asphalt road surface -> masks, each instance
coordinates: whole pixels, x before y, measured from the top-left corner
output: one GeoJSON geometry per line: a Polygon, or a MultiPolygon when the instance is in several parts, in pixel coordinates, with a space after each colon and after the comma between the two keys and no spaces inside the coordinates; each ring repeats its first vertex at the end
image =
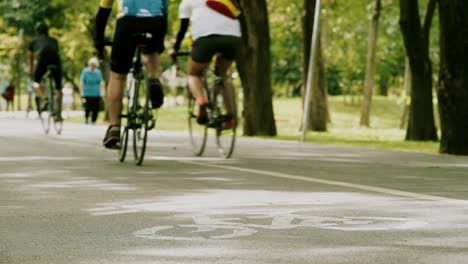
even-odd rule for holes
{"type": "Polygon", "coordinates": [[[143,167],[136,167],[133,162],[118,163],[116,152],[103,149],[100,143],[106,127],[65,123],[63,135],[44,135],[37,120],[11,119],[2,118],[0,124],[0,264],[126,264],[131,263],[192,264],[225,263],[242,264],[299,263],[435,263],[468,263],[468,158],[450,156],[317,145],[303,145],[293,142],[251,139],[241,139],[231,160],[219,159],[212,138],[204,157],[198,159],[191,154],[186,133],[153,132],[150,136],[149,151],[143,167]]]}

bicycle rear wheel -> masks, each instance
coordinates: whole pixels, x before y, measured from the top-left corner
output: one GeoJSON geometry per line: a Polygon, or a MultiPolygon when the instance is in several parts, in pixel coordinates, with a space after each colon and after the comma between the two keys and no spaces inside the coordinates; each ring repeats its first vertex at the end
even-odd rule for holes
{"type": "Polygon", "coordinates": [[[61,134],[63,127],[63,121],[61,120],[57,120],[57,118],[54,118],[54,127],[58,135],[62,135],[61,134]]]}
{"type": "Polygon", "coordinates": [[[52,116],[51,116],[49,111],[45,110],[46,111],[41,111],[39,115],[39,118],[41,122],[41,125],[46,135],[47,134],[49,133],[52,120],[52,116]]]}
{"type": "Polygon", "coordinates": [[[128,142],[131,120],[132,122],[131,112],[132,108],[132,104],[130,100],[130,92],[133,92],[134,87],[136,83],[129,73],[129,78],[127,78],[127,89],[123,97],[122,104],[122,109],[124,109],[121,116],[121,135],[119,153],[119,161],[124,163],[128,147],[128,142]]]}
{"type": "Polygon", "coordinates": [[[207,126],[198,124],[196,118],[197,114],[199,110],[199,105],[194,97],[190,93],[189,97],[188,108],[188,124],[189,128],[190,140],[194,154],[197,156],[201,156],[203,153],[206,145],[207,137],[207,126]]]}
{"type": "Polygon", "coordinates": [[[133,140],[134,158],[137,166],[141,166],[143,162],[147,144],[147,140],[148,132],[150,125],[150,103],[148,87],[144,84],[144,90],[145,92],[143,98],[139,98],[139,92],[141,81],[135,80],[135,85],[133,101],[134,102],[133,109],[135,116],[133,127],[133,140]]]}
{"type": "Polygon", "coordinates": [[[216,88],[216,92],[213,97],[215,106],[215,116],[217,116],[216,127],[216,142],[218,151],[221,156],[225,158],[230,158],[232,155],[235,147],[237,126],[238,125],[237,112],[236,95],[234,87],[231,85],[230,91],[225,90],[227,89],[220,90],[221,86],[218,84],[216,88]],[[227,122],[227,126],[223,128],[223,122],[227,122]],[[230,109],[229,111],[226,109],[230,109]]]}

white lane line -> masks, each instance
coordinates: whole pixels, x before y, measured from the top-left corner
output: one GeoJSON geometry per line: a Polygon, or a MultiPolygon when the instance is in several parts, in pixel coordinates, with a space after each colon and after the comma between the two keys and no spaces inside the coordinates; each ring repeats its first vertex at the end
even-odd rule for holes
{"type": "Polygon", "coordinates": [[[207,167],[243,172],[274,177],[286,179],[291,179],[296,180],[337,186],[350,188],[374,192],[398,196],[423,200],[443,202],[460,205],[468,205],[468,200],[460,200],[437,196],[428,195],[384,188],[350,183],[337,181],[327,180],[317,178],[302,176],[294,175],[283,173],[261,170],[244,168],[213,164],[209,164],[185,160],[180,160],[177,162],[183,163],[207,167]]]}

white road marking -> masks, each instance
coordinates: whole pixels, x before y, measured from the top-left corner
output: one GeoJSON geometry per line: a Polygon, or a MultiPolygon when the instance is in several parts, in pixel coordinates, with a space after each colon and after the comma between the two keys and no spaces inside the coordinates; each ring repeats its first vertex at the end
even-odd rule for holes
{"type": "Polygon", "coordinates": [[[248,173],[273,177],[287,179],[291,179],[296,180],[337,186],[350,188],[374,192],[410,198],[417,198],[415,199],[434,201],[460,205],[468,205],[468,200],[460,200],[437,196],[415,193],[379,187],[370,186],[337,181],[320,179],[318,178],[294,175],[290,174],[276,172],[238,167],[226,166],[227,165],[209,164],[203,163],[186,160],[178,160],[178,162],[195,165],[214,168],[223,169],[248,173]]]}
{"type": "Polygon", "coordinates": [[[422,228],[428,226],[427,222],[406,218],[382,217],[327,217],[308,215],[302,215],[291,212],[285,211],[281,214],[274,213],[260,214],[256,213],[243,215],[238,217],[228,217],[217,215],[202,215],[196,214],[179,216],[182,218],[191,218],[194,224],[185,224],[170,226],[157,226],[140,230],[133,233],[134,236],[147,239],[160,240],[210,241],[237,238],[250,236],[256,233],[260,230],[282,230],[300,228],[316,228],[329,230],[346,231],[374,231],[397,230],[405,230],[422,228]],[[256,219],[263,219],[272,224],[253,224],[249,221],[256,219]],[[165,233],[166,229],[171,231],[165,233]]]}

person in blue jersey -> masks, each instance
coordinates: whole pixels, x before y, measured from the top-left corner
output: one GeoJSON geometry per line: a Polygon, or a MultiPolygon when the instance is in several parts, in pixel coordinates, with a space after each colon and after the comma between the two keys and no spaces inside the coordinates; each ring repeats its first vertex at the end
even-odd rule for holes
{"type": "Polygon", "coordinates": [[[101,90],[104,90],[104,85],[102,73],[98,68],[99,64],[98,60],[95,58],[91,58],[88,63],[88,67],[82,70],[81,77],[80,76],[81,95],[85,100],[85,123],[89,125],[89,119],[91,116],[91,124],[95,124],[98,117],[99,111],[99,107],[102,95],[101,90]]]}
{"type": "Polygon", "coordinates": [[[113,149],[118,149],[120,140],[120,115],[122,107],[122,97],[126,76],[132,64],[132,59],[136,49],[136,42],[133,36],[137,33],[150,33],[152,37],[143,50],[145,64],[148,74],[148,85],[150,93],[151,104],[153,108],[159,108],[163,103],[164,96],[161,83],[158,78],[160,74],[160,61],[159,56],[164,50],[164,40],[167,30],[168,0],[101,0],[99,10],[96,17],[96,41],[98,50],[102,51],[104,43],[104,34],[106,25],[113,5],[117,2],[118,11],[117,14],[117,23],[112,46],[111,61],[111,72],[110,81],[108,87],[108,98],[107,98],[110,123],[103,140],[103,144],[106,148],[113,149]]]}

